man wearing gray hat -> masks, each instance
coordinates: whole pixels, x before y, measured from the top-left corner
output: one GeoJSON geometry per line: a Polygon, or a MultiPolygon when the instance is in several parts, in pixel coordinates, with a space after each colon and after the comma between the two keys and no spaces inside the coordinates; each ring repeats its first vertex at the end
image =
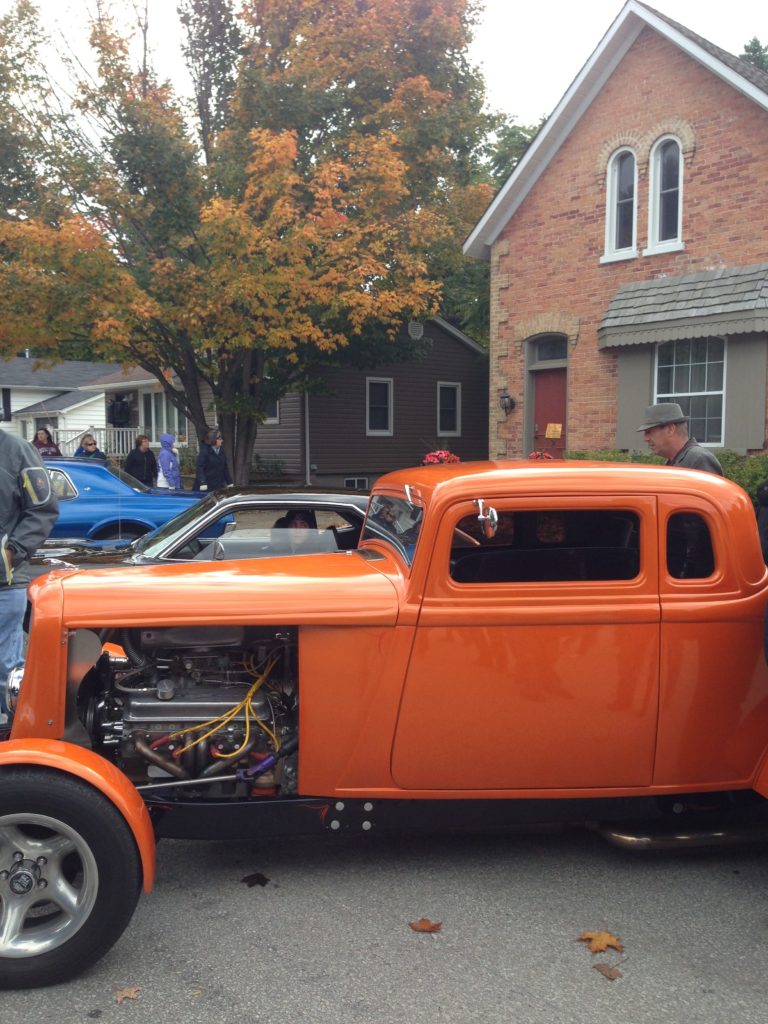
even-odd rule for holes
{"type": "Polygon", "coordinates": [[[687,418],[678,403],[666,402],[648,406],[645,411],[644,422],[637,430],[644,433],[644,439],[652,452],[665,458],[667,465],[696,469],[723,475],[722,467],[712,452],[698,443],[695,438],[689,437],[687,418]]]}

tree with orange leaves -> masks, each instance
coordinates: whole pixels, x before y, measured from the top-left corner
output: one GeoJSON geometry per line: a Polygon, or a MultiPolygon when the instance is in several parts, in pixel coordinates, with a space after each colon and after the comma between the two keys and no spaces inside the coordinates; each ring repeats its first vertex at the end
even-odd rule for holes
{"type": "Polygon", "coordinates": [[[236,482],[247,482],[258,424],[269,404],[290,389],[309,387],[317,367],[328,361],[369,361],[396,353],[395,337],[403,320],[435,314],[441,294],[440,266],[491,194],[477,179],[477,153],[488,123],[481,111],[483,87],[465,59],[472,14],[465,0],[337,0],[319,5],[313,0],[249,0],[238,22],[228,0],[186,0],[182,7],[197,103],[197,126],[188,123],[171,88],[158,80],[146,59],[134,69],[127,39],[116,30],[101,2],[91,36],[97,74],[79,84],[74,111],[57,108],[42,89],[35,107],[28,70],[22,83],[18,60],[19,28],[32,17],[28,0],[20,0],[16,11],[0,21],[0,74],[16,92],[17,138],[35,140],[36,188],[9,200],[0,215],[0,351],[8,354],[28,346],[44,358],[55,359],[64,343],[149,370],[200,435],[216,417],[226,440],[236,482]],[[214,398],[215,412],[205,402],[208,389],[214,398]]]}

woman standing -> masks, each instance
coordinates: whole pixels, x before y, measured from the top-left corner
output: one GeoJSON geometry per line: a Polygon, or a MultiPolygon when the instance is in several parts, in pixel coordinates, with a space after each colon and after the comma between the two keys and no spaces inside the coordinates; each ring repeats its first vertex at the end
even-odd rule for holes
{"type": "Polygon", "coordinates": [[[214,429],[207,432],[204,437],[197,460],[194,489],[203,490],[215,490],[231,484],[232,480],[225,454],[222,449],[223,438],[220,432],[214,429]]]}
{"type": "Polygon", "coordinates": [[[161,448],[158,457],[159,466],[158,487],[174,489],[182,489],[180,469],[176,450],[174,448],[175,436],[169,432],[160,435],[161,448]]]}
{"type": "Polygon", "coordinates": [[[137,435],[134,449],[128,454],[123,468],[126,472],[142,483],[149,487],[153,487],[158,476],[157,462],[153,453],[150,449],[150,441],[148,436],[144,434],[137,435]]]}
{"type": "Polygon", "coordinates": [[[99,449],[96,441],[93,435],[89,433],[85,433],[82,437],[81,444],[74,453],[76,457],[96,459],[104,462],[108,462],[107,456],[99,449]]]}
{"type": "Polygon", "coordinates": [[[32,443],[39,453],[41,457],[60,456],[62,454],[58,446],[54,441],[50,432],[47,428],[39,428],[36,432],[35,437],[32,443]]]}

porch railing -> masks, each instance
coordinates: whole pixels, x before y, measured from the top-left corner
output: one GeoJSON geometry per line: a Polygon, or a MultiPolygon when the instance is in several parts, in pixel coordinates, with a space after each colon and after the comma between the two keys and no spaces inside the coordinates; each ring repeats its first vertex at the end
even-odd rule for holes
{"type": "Polygon", "coordinates": [[[123,458],[131,451],[134,446],[137,435],[147,431],[141,426],[125,428],[108,426],[106,427],[90,427],[85,430],[75,430],[54,428],[51,432],[63,455],[73,455],[81,443],[82,438],[86,433],[92,434],[99,448],[107,455],[123,458]]]}

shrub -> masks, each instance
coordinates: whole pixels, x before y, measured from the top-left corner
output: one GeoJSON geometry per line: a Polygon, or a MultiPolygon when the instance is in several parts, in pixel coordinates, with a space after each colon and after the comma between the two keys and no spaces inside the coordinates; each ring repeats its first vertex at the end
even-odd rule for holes
{"type": "MultiPolygon", "coordinates": [[[[723,467],[724,475],[741,486],[755,502],[757,487],[768,478],[768,452],[755,455],[744,455],[725,449],[714,452],[723,467]]],[[[648,452],[617,450],[602,450],[598,451],[567,451],[564,458],[571,460],[588,460],[651,464],[663,464],[664,460],[648,452]]]]}

